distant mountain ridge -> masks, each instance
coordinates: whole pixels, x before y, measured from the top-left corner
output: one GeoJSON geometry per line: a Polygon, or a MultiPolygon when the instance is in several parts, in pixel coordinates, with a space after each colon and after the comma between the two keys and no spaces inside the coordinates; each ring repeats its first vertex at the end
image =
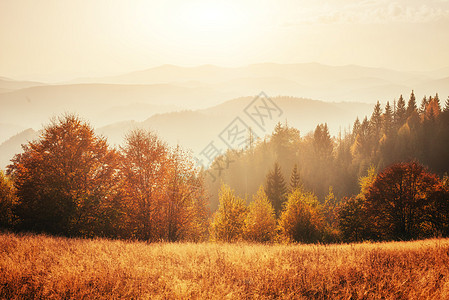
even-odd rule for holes
{"type": "MultiPolygon", "coordinates": [[[[194,67],[185,67],[166,65],[116,76],[97,78],[86,78],[58,84],[47,84],[29,81],[17,81],[7,78],[0,78],[0,133],[3,141],[24,128],[38,129],[50,118],[67,112],[76,113],[89,120],[93,126],[100,127],[129,120],[133,120],[139,123],[155,115],[189,110],[199,114],[198,110],[207,110],[228,100],[243,97],[252,98],[263,90],[269,97],[288,96],[299,98],[316,99],[328,102],[368,103],[373,104],[377,101],[385,102],[397,99],[401,94],[407,99],[413,89],[418,102],[424,96],[439,94],[441,100],[445,100],[449,95],[449,68],[444,68],[431,72],[404,72],[380,68],[373,68],[354,65],[338,66],[331,66],[315,63],[293,64],[260,63],[241,67],[228,68],[211,65],[205,65],[194,67]]],[[[152,120],[158,125],[166,115],[161,115],[152,120]]],[[[319,118],[324,122],[333,120],[334,115],[329,115],[329,120],[319,118]]],[[[239,113],[233,110],[230,115],[239,113]]],[[[310,114],[319,112],[311,110],[310,114]]],[[[304,114],[303,119],[310,118],[304,114]]],[[[200,120],[205,116],[199,115],[200,120]]]]}
{"type": "Polygon", "coordinates": [[[319,123],[327,123],[332,134],[337,136],[340,132],[349,131],[356,117],[362,118],[371,114],[374,105],[363,103],[332,103],[315,100],[291,97],[270,97],[281,108],[282,114],[273,118],[262,130],[252,123],[244,111],[247,106],[252,103],[255,97],[240,97],[209,108],[193,111],[181,111],[154,115],[143,122],[122,122],[98,128],[97,132],[107,137],[112,145],[122,144],[126,133],[133,129],[140,128],[149,129],[155,132],[164,140],[173,145],[179,144],[186,149],[192,150],[192,153],[197,155],[212,141],[220,142],[219,136],[235,118],[239,118],[249,126],[254,128],[256,135],[263,139],[265,135],[271,133],[274,128],[275,123],[279,122],[288,124],[300,130],[302,136],[314,130],[319,123]]]}
{"type": "MultiPolygon", "coordinates": [[[[219,135],[237,116],[250,126],[256,127],[244,112],[245,108],[253,101],[255,97],[240,97],[205,109],[179,111],[175,112],[158,113],[140,122],[132,120],[116,122],[96,129],[97,133],[108,138],[109,143],[114,146],[123,145],[125,136],[131,129],[142,128],[152,130],[171,145],[180,144],[185,150],[191,150],[193,155],[197,155],[210,141],[220,142],[219,135]]],[[[264,130],[254,130],[261,139],[267,134],[271,133],[276,122],[288,123],[289,125],[299,129],[302,135],[309,133],[320,123],[327,123],[332,134],[337,136],[340,131],[349,130],[357,116],[361,118],[370,114],[374,105],[363,103],[333,103],[309,99],[290,97],[270,97],[282,110],[281,116],[274,118],[265,126],[264,130]]],[[[6,167],[13,155],[21,151],[20,145],[38,136],[36,131],[29,129],[0,144],[0,168],[6,167]]],[[[42,120],[43,125],[49,120],[42,120]]]]}

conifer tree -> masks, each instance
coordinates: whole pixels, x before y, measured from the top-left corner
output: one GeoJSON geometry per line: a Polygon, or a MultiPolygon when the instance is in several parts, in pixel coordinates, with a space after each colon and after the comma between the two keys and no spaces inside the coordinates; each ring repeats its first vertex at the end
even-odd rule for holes
{"type": "Polygon", "coordinates": [[[445,106],[443,110],[444,112],[448,112],[449,110],[449,95],[445,103],[445,106]]]}
{"type": "Polygon", "coordinates": [[[394,118],[395,123],[398,128],[402,126],[405,123],[406,119],[406,113],[405,102],[402,96],[403,95],[401,95],[398,101],[394,118]]]}
{"type": "Polygon", "coordinates": [[[439,96],[437,92],[434,98],[434,102],[435,101],[439,109],[441,110],[441,106],[439,96]]]}
{"type": "Polygon", "coordinates": [[[276,162],[273,169],[267,176],[265,187],[265,191],[275,210],[276,216],[280,216],[279,215],[282,209],[282,206],[286,199],[286,195],[287,191],[285,180],[282,174],[281,169],[278,163],[276,162]]]}
{"type": "Polygon", "coordinates": [[[385,107],[385,111],[383,115],[383,132],[388,135],[390,133],[392,129],[393,119],[393,113],[390,105],[388,101],[385,107]]]}
{"type": "Polygon", "coordinates": [[[410,98],[408,102],[407,109],[407,118],[411,116],[414,111],[417,111],[416,99],[414,93],[413,89],[412,92],[410,96],[410,98]]]}
{"type": "Polygon", "coordinates": [[[353,129],[352,131],[353,135],[357,136],[355,135],[357,135],[361,125],[359,118],[357,117],[353,125],[353,129]]]}
{"type": "MultiPolygon", "coordinates": [[[[427,98],[426,97],[425,95],[421,102],[419,111],[420,115],[424,115],[424,113],[425,113],[428,102],[427,98]]],[[[431,98],[432,97],[429,97],[429,102],[431,98]]]]}
{"type": "Polygon", "coordinates": [[[379,138],[382,126],[382,119],[381,106],[379,101],[378,100],[375,106],[370,120],[370,124],[373,131],[373,133],[377,140],[379,138]]]}
{"type": "Polygon", "coordinates": [[[323,124],[321,124],[317,125],[316,130],[315,128],[314,135],[313,144],[315,151],[317,154],[321,159],[325,159],[331,157],[333,149],[333,142],[330,136],[328,128],[327,123],[323,124]]]}
{"type": "Polygon", "coordinates": [[[297,164],[295,164],[290,178],[290,192],[292,192],[296,189],[301,187],[301,183],[300,174],[297,167],[297,164]]]}

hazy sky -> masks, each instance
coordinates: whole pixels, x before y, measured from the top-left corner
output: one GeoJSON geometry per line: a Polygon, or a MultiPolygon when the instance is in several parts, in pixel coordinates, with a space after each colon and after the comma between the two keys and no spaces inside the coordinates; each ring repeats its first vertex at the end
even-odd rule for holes
{"type": "Polygon", "coordinates": [[[449,66],[449,0],[431,0],[425,1],[405,0],[395,1],[373,0],[360,1],[348,0],[263,0],[251,1],[237,0],[215,1],[174,0],[156,1],[133,0],[129,1],[95,0],[0,0],[0,76],[22,79],[47,80],[63,80],[80,76],[95,76],[120,73],[165,64],[189,66],[204,64],[214,64],[222,66],[238,66],[261,62],[295,63],[308,62],[317,62],[335,65],[354,64],[385,67],[403,70],[430,70],[449,66]]]}

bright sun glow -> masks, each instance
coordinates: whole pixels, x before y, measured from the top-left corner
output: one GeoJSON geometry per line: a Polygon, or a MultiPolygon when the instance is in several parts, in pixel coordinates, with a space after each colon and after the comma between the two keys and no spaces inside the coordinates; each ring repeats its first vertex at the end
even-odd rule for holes
{"type": "Polygon", "coordinates": [[[195,42],[207,41],[219,44],[229,42],[230,39],[237,38],[247,29],[247,20],[240,10],[230,4],[225,3],[203,2],[196,2],[194,3],[187,3],[177,12],[177,30],[184,36],[195,42]]]}
{"type": "Polygon", "coordinates": [[[184,18],[188,27],[190,25],[193,29],[209,31],[213,31],[227,29],[233,29],[241,25],[242,21],[238,13],[229,6],[213,4],[214,3],[203,3],[190,6],[185,12],[184,18]]]}

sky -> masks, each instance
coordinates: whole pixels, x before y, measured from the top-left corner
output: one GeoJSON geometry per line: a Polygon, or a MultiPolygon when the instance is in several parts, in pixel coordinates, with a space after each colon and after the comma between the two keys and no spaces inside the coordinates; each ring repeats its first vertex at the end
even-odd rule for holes
{"type": "Polygon", "coordinates": [[[233,67],[265,62],[286,63],[300,63],[315,62],[332,65],[353,64],[410,71],[422,71],[433,70],[449,66],[449,0],[429,0],[425,1],[407,0],[392,1],[376,0],[260,0],[256,1],[234,0],[221,1],[189,0],[144,1],[140,0],[0,0],[0,77],[51,82],[67,80],[78,77],[89,77],[114,75],[166,64],[193,66],[205,64],[233,67]]]}

